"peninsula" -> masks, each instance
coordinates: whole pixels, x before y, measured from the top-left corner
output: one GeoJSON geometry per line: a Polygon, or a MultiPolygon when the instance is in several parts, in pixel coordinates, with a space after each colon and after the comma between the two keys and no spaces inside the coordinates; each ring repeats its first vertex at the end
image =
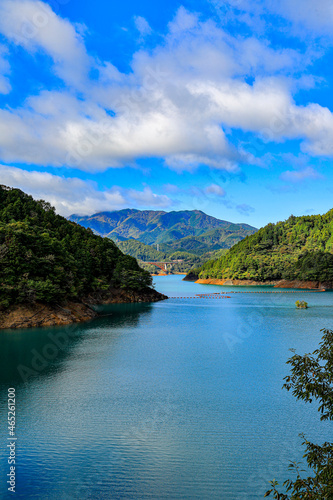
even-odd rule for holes
{"type": "Polygon", "coordinates": [[[277,287],[288,288],[333,289],[333,209],[323,215],[307,216],[296,217],[292,215],[285,221],[267,225],[254,234],[247,237],[235,245],[218,259],[208,261],[200,269],[192,269],[185,279],[204,284],[239,285],[273,285],[277,287]]]}
{"type": "Polygon", "coordinates": [[[1,185],[0,190],[0,328],[23,328],[28,327],[62,325],[92,319],[98,315],[93,305],[124,302],[154,302],[168,298],[151,288],[152,279],[149,273],[141,269],[134,258],[123,254],[111,240],[94,234],[91,230],[87,229],[56,214],[54,208],[48,203],[42,200],[37,201],[20,190],[1,185]]]}

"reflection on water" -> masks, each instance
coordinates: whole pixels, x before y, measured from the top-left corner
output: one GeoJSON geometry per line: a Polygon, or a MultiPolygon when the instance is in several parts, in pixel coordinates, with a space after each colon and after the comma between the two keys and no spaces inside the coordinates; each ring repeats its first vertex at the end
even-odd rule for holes
{"type": "Polygon", "coordinates": [[[134,327],[138,325],[140,316],[144,316],[150,313],[152,304],[116,304],[108,306],[102,306],[98,308],[102,316],[95,320],[85,323],[68,325],[64,327],[58,327],[16,330],[2,330],[0,334],[0,385],[6,389],[9,385],[17,386],[35,376],[47,376],[55,369],[59,370],[63,364],[75,351],[76,347],[88,337],[91,330],[110,328],[112,330],[128,326],[134,327]]]}
{"type": "MultiPolygon", "coordinates": [[[[303,457],[299,432],[305,432],[310,439],[320,442],[331,437],[330,423],[320,423],[315,408],[302,404],[280,388],[288,369],[285,363],[293,346],[300,352],[312,352],[320,338],[320,328],[332,326],[332,294],[301,294],[311,307],[301,312],[295,309],[296,295],[236,294],[229,300],[173,299],[154,304],[120,304],[103,308],[104,316],[88,323],[60,328],[0,332],[0,370],[1,392],[0,443],[6,443],[7,435],[6,395],[8,386],[15,386],[17,391],[18,480],[16,499],[142,499],[147,498],[244,500],[261,498],[270,479],[288,477],[288,461],[303,457]]],[[[158,290],[172,296],[219,291],[221,287],[207,287],[181,281],[178,276],[156,278],[158,290]]],[[[11,498],[6,492],[7,452],[3,444],[0,453],[1,469],[0,498],[11,498]]]]}

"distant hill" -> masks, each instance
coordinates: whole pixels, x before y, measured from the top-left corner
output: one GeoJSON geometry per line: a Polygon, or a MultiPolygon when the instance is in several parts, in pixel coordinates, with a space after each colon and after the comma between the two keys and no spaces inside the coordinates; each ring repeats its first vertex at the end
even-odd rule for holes
{"type": "Polygon", "coordinates": [[[198,274],[201,279],[232,279],[262,281],[275,280],[295,280],[329,282],[333,282],[333,209],[323,215],[307,216],[296,217],[291,215],[288,220],[274,224],[269,224],[254,234],[245,238],[234,246],[221,258],[207,262],[198,270],[198,274]]]}
{"type": "MultiPolygon", "coordinates": [[[[117,241],[117,245],[123,253],[136,258],[142,268],[154,273],[158,272],[155,266],[146,263],[151,262],[165,262],[163,261],[175,262],[172,266],[172,272],[177,272],[186,273],[195,266],[196,269],[210,259],[217,258],[227,251],[222,249],[214,250],[208,250],[204,253],[200,251],[199,253],[190,252],[175,250],[171,246],[163,244],[160,245],[161,250],[157,251],[156,247],[144,244],[137,240],[130,239],[132,240],[117,241]]],[[[177,240],[180,242],[183,240],[177,240]]]]}
{"type": "Polygon", "coordinates": [[[147,245],[137,240],[132,239],[128,240],[122,241],[117,241],[116,243],[118,247],[124,253],[144,262],[152,261],[154,262],[158,261],[162,261],[168,258],[169,252],[161,251],[157,251],[156,246],[147,245]]]}
{"type": "Polygon", "coordinates": [[[244,228],[239,224],[231,224],[226,228],[222,228],[212,229],[198,236],[188,236],[172,242],[168,244],[173,250],[178,250],[193,253],[196,255],[201,255],[205,253],[223,249],[228,249],[248,235],[252,234],[256,231],[254,228],[250,229],[244,228]]]}
{"type": "Polygon", "coordinates": [[[108,237],[116,241],[121,241],[133,239],[148,245],[157,244],[166,244],[176,250],[204,253],[212,246],[216,249],[229,248],[235,243],[250,234],[254,233],[258,229],[246,224],[235,224],[209,216],[199,210],[166,212],[162,211],[143,211],[132,209],[127,209],[118,211],[97,213],[91,216],[70,215],[69,219],[87,228],[91,228],[96,234],[108,237]],[[184,238],[188,238],[185,242],[184,238]]]}

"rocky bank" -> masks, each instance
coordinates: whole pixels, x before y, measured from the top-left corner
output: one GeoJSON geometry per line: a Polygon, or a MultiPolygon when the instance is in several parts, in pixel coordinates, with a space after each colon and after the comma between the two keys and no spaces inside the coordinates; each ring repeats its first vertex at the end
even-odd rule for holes
{"type": "Polygon", "coordinates": [[[94,310],[94,306],[115,303],[126,303],[155,302],[167,299],[168,297],[152,289],[139,292],[130,291],[115,289],[93,293],[78,302],[68,301],[64,304],[45,304],[39,303],[14,305],[7,309],[0,312],[0,329],[10,329],[55,326],[60,326],[74,323],[87,321],[96,318],[99,314],[94,310]]]}
{"type": "Polygon", "coordinates": [[[243,280],[217,279],[188,279],[188,281],[194,281],[200,284],[209,284],[231,286],[273,286],[276,288],[294,288],[316,290],[333,289],[333,282],[308,281],[294,280],[279,280],[265,281],[243,280]]]}

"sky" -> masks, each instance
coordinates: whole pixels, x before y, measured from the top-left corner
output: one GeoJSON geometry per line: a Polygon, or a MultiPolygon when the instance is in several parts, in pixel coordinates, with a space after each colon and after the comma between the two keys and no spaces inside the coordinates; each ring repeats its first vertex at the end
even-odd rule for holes
{"type": "Polygon", "coordinates": [[[333,178],[333,3],[329,0],[229,0],[147,1],[67,0],[0,0],[0,184],[17,187],[39,199],[46,199],[64,216],[130,208],[172,211],[197,209],[221,219],[247,223],[257,227],[296,215],[322,214],[332,208],[333,178]]]}

